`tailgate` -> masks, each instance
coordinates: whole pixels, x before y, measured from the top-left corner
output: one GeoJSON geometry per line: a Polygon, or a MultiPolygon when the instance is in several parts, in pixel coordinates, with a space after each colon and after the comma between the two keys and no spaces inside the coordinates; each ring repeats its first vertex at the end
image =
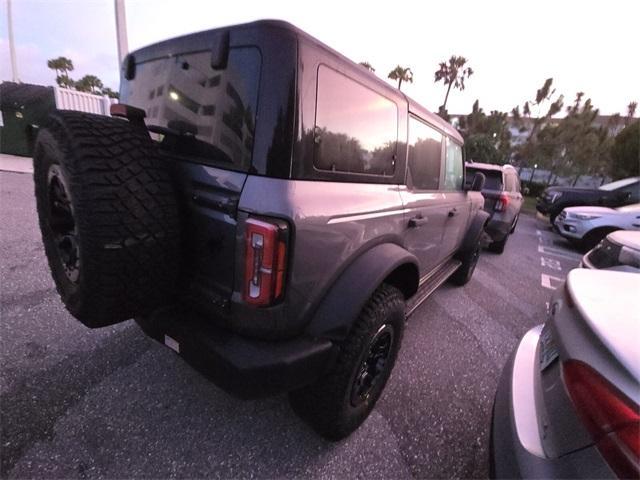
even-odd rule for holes
{"type": "Polygon", "coordinates": [[[231,296],[233,290],[235,270],[237,211],[240,196],[247,174],[184,162],[175,162],[175,169],[184,216],[183,221],[185,264],[184,275],[186,279],[186,293],[191,300],[206,310],[211,306],[224,306],[231,296]]]}

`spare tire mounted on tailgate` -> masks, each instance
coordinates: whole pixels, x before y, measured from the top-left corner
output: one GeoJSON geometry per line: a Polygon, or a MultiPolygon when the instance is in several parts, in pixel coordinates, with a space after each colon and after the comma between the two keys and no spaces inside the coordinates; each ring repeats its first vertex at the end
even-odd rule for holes
{"type": "Polygon", "coordinates": [[[38,214],[45,250],[56,286],[67,309],[88,327],[101,327],[144,314],[168,301],[173,293],[180,263],[180,231],[177,203],[168,170],[147,131],[124,120],[72,111],[59,111],[50,117],[50,123],[39,133],[34,154],[34,179],[38,214]]]}

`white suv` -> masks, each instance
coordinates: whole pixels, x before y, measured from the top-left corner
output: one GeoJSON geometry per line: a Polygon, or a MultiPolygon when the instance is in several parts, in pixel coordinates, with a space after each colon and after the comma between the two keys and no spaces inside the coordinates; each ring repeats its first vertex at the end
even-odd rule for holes
{"type": "Polygon", "coordinates": [[[565,208],[555,220],[554,225],[559,233],[566,238],[579,244],[584,248],[588,250],[593,248],[608,234],[616,230],[640,230],[640,203],[616,208],[590,206],[574,207],[565,208]]]}

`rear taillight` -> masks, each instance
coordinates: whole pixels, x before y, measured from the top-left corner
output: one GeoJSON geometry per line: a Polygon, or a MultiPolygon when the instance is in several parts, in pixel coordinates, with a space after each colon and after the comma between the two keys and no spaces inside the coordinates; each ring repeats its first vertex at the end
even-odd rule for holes
{"type": "Polygon", "coordinates": [[[621,478],[637,478],[640,474],[640,416],[639,407],[593,369],[581,361],[569,360],[563,364],[563,377],[565,385],[579,416],[590,433],[599,451],[615,473],[621,478]]]}
{"type": "Polygon", "coordinates": [[[246,303],[256,306],[266,306],[274,304],[283,297],[286,271],[288,236],[288,229],[285,222],[277,220],[268,220],[249,218],[246,223],[245,271],[243,297],[246,303]]]}
{"type": "Polygon", "coordinates": [[[494,208],[495,211],[500,212],[505,211],[507,206],[509,202],[509,198],[508,195],[504,194],[500,194],[500,195],[496,201],[494,208]]]}

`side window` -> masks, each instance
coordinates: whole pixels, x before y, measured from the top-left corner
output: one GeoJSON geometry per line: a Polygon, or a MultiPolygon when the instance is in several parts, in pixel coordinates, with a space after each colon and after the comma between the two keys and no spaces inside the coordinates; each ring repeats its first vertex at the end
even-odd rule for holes
{"type": "Polygon", "coordinates": [[[412,186],[417,189],[436,190],[439,188],[441,161],[442,142],[443,136],[438,132],[424,123],[410,116],[409,127],[409,161],[408,166],[412,186]]]}
{"type": "Polygon", "coordinates": [[[316,146],[314,158],[314,166],[321,170],[389,176],[393,175],[395,167],[398,127],[398,114],[396,104],[378,93],[325,66],[320,66],[318,73],[318,83],[314,142],[316,146]]]}
{"type": "Polygon", "coordinates": [[[463,162],[462,147],[453,141],[449,137],[445,137],[446,139],[445,175],[444,180],[444,190],[462,190],[463,188],[464,173],[463,162]]]}

